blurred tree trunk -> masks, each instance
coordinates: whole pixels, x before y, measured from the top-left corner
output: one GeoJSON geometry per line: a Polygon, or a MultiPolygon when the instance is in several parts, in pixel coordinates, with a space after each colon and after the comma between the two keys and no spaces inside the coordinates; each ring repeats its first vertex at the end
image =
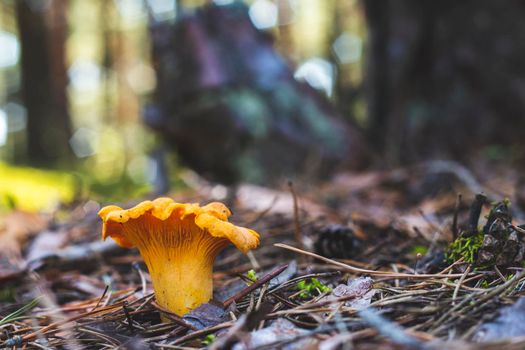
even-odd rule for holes
{"type": "Polygon", "coordinates": [[[28,121],[27,125],[28,151],[27,158],[32,164],[49,166],[56,165],[58,161],[67,159],[71,154],[68,142],[71,135],[71,128],[66,91],[67,81],[64,46],[67,32],[66,13],[66,0],[36,1],[27,1],[21,0],[16,2],[17,19],[21,45],[22,96],[27,111],[28,121]]]}
{"type": "Polygon", "coordinates": [[[428,73],[432,71],[432,66],[440,60],[439,56],[433,57],[433,62],[426,53],[432,48],[433,42],[432,38],[434,21],[430,11],[436,10],[438,17],[439,13],[432,1],[424,0],[379,1],[375,0],[364,0],[364,6],[369,28],[369,52],[367,68],[367,82],[366,91],[368,99],[368,108],[370,120],[370,134],[372,142],[383,155],[388,165],[394,166],[407,159],[404,147],[406,134],[408,109],[412,107],[412,103],[418,103],[420,98],[428,86],[419,88],[421,84],[431,84],[431,78],[428,73]]]}
{"type": "MultiPolygon", "coordinates": [[[[371,139],[391,164],[400,162],[425,160],[430,157],[451,157],[460,160],[468,160],[473,152],[483,152],[494,145],[506,147],[516,143],[523,144],[522,130],[525,126],[525,83],[525,66],[522,61],[525,54],[525,5],[522,1],[514,0],[502,2],[486,0],[445,1],[415,0],[363,0],[369,31],[366,86],[371,139]]],[[[525,151],[521,155],[508,153],[512,157],[525,156],[525,151]]]]}
{"type": "Polygon", "coordinates": [[[383,152],[385,145],[388,92],[389,77],[388,79],[387,66],[388,20],[389,0],[380,1],[374,0],[363,0],[366,15],[369,29],[369,41],[368,56],[366,68],[366,82],[365,86],[368,103],[369,133],[373,142],[370,144],[375,145],[377,151],[383,152]]]}
{"type": "Polygon", "coordinates": [[[113,103],[111,95],[112,85],[112,72],[115,67],[115,59],[112,44],[115,34],[113,28],[119,28],[114,22],[114,17],[115,5],[113,1],[101,0],[99,2],[99,16],[101,19],[101,28],[103,51],[103,59],[102,59],[104,90],[103,97],[104,95],[104,107],[103,122],[110,124],[114,113],[113,108],[113,103]]]}

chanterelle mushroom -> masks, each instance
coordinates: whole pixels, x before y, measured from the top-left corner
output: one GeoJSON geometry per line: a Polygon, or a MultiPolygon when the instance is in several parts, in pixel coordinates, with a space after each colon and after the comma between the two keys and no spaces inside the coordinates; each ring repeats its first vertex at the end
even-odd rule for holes
{"type": "Polygon", "coordinates": [[[106,206],[100,210],[99,215],[103,221],[102,238],[112,237],[120,246],[129,248],[134,247],[138,248],[150,272],[157,301],[159,305],[181,316],[211,299],[213,290],[212,272],[214,260],[219,252],[231,243],[245,253],[259,245],[259,236],[257,232],[246,228],[236,226],[227,221],[231,213],[224,204],[216,202],[201,207],[197,204],[187,204],[177,203],[169,198],[159,198],[153,201],[145,201],[130,209],[125,210],[116,206],[106,206]]]}

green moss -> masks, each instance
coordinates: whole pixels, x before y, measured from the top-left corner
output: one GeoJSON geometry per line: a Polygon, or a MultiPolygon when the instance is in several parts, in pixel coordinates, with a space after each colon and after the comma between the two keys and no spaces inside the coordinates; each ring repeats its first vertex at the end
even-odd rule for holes
{"type": "Polygon", "coordinates": [[[451,263],[460,259],[460,258],[464,258],[465,263],[474,263],[476,260],[478,251],[481,247],[483,242],[483,233],[478,233],[474,235],[469,237],[460,237],[451,243],[446,253],[446,260],[451,263]]]}
{"type": "Polygon", "coordinates": [[[297,283],[297,289],[301,291],[298,297],[305,299],[324,292],[328,292],[332,290],[331,288],[325,285],[316,278],[311,278],[309,282],[302,280],[297,283]]]}

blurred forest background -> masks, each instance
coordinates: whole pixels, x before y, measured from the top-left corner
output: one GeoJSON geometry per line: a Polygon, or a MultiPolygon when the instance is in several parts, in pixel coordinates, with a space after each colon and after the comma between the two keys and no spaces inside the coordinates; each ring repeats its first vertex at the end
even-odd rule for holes
{"type": "MultiPolygon", "coordinates": [[[[516,166],[524,159],[522,130],[525,126],[525,21],[525,4],[518,0],[502,2],[491,1],[351,0],[87,0],[0,0],[0,207],[18,206],[40,210],[79,195],[119,199],[136,197],[152,191],[159,167],[170,167],[170,182],[177,187],[183,170],[176,158],[161,166],[156,156],[164,140],[170,139],[170,118],[200,115],[199,123],[210,123],[216,131],[222,123],[212,119],[243,112],[266,119],[273,113],[275,124],[287,101],[298,106],[285,110],[295,115],[308,116],[308,108],[328,121],[317,129],[339,128],[336,119],[345,120],[347,141],[334,158],[354,170],[364,166],[391,167],[437,158],[449,158],[471,165],[474,160],[497,161],[516,166]],[[253,56],[241,60],[257,83],[250,91],[238,87],[247,85],[224,67],[207,59],[210,47],[217,52],[233,52],[231,47],[242,47],[250,31],[235,26],[238,18],[227,15],[243,10],[261,34],[245,51],[253,56]],[[178,107],[189,100],[195,105],[210,103],[213,108],[189,112],[178,107]],[[227,33],[226,38],[212,40],[213,30],[198,31],[199,24],[227,33]],[[273,81],[274,73],[283,83],[276,87],[262,78],[273,81]],[[183,56],[200,58],[192,65],[179,58],[183,56]],[[309,85],[308,89],[290,82],[289,78],[309,85]],[[193,22],[183,22],[198,13],[202,16],[193,22]],[[153,100],[163,111],[148,107],[153,100]],[[308,100],[315,101],[311,107],[304,107],[308,100]],[[169,73],[178,67],[183,73],[169,73]],[[281,68],[280,56],[288,69],[281,68]],[[199,71],[198,63],[209,68],[199,71]],[[290,94],[280,94],[286,86],[290,94]],[[193,52],[185,49],[195,43],[193,52]],[[145,120],[154,130],[143,125],[145,120]]],[[[189,164],[201,171],[207,162],[218,161],[220,150],[207,160],[191,142],[177,148],[185,150],[187,159],[202,157],[202,163],[189,164]]],[[[208,137],[202,137],[195,142],[203,145],[204,152],[217,147],[207,144],[208,137]]],[[[299,159],[310,150],[300,145],[299,159]]],[[[264,139],[255,146],[265,148],[270,139],[264,139]]],[[[194,125],[185,133],[193,137],[194,125]]],[[[327,146],[326,155],[337,153],[327,146]]],[[[305,123],[319,123],[305,117],[305,123]]],[[[270,157],[280,153],[277,146],[270,157]]],[[[221,135],[221,140],[237,136],[221,135]]],[[[295,148],[286,146],[291,155],[295,148]]]]}

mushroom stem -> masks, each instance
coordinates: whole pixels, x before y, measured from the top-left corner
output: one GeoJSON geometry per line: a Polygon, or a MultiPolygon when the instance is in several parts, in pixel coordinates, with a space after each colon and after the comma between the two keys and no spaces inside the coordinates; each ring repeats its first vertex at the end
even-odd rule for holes
{"type": "MultiPolygon", "coordinates": [[[[213,292],[213,287],[212,270],[214,257],[210,260],[210,256],[203,256],[192,251],[191,253],[181,254],[177,255],[176,264],[172,264],[173,258],[172,254],[164,256],[158,256],[154,259],[147,259],[146,263],[150,272],[151,277],[157,301],[159,305],[167,309],[180,316],[184,315],[201,304],[207,302],[212,298],[213,292]]],[[[146,255],[141,252],[142,256],[146,255]]]]}

